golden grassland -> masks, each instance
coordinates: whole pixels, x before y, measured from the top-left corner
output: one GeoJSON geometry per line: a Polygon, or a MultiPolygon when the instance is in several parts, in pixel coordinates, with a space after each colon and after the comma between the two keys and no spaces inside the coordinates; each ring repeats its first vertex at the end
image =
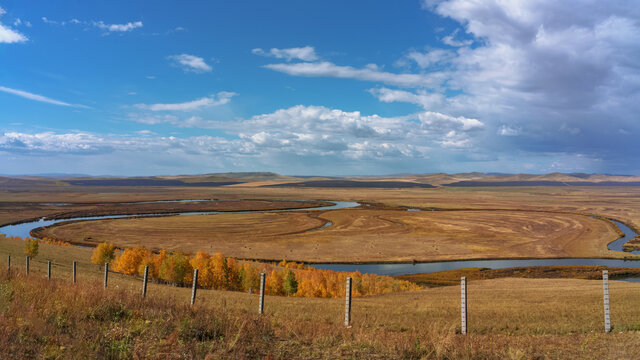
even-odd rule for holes
{"type": "Polygon", "coordinates": [[[616,267],[610,267],[590,265],[559,265],[555,266],[541,266],[519,267],[499,269],[479,268],[466,268],[429,273],[410,274],[393,276],[398,279],[410,281],[419,285],[431,287],[459,285],[461,277],[466,277],[469,281],[505,278],[531,278],[554,279],[569,279],[567,278],[597,280],[602,279],[602,270],[608,270],[610,279],[635,277],[640,279],[640,268],[616,267]]]}
{"type": "Polygon", "coordinates": [[[86,221],[55,225],[40,231],[37,236],[54,238],[81,243],[98,243],[110,241],[121,247],[133,247],[141,245],[151,249],[221,252],[233,257],[278,260],[283,259],[311,262],[400,262],[487,258],[622,257],[626,254],[607,250],[607,244],[618,237],[614,227],[604,221],[577,214],[523,211],[433,211],[409,212],[402,210],[372,209],[366,207],[362,209],[349,209],[292,213],[220,214],[86,221]],[[333,225],[320,229],[328,220],[333,225]]]}
{"type": "MultiPolygon", "coordinates": [[[[141,278],[111,274],[108,290],[102,290],[102,271],[89,263],[90,250],[41,244],[40,255],[33,259],[31,275],[24,276],[23,242],[3,239],[0,243],[0,254],[12,253],[13,276],[9,279],[4,270],[0,271],[0,344],[5,356],[19,358],[205,358],[360,358],[364,359],[379,358],[499,359],[562,358],[624,359],[640,357],[640,309],[637,298],[640,284],[617,281],[610,282],[613,333],[603,334],[602,297],[602,282],[597,280],[553,279],[500,279],[469,281],[469,335],[459,335],[460,287],[453,286],[353,299],[352,328],[343,327],[344,301],[340,299],[318,299],[266,296],[264,317],[257,314],[257,296],[244,293],[208,290],[199,290],[195,308],[188,307],[190,289],[150,283],[146,300],[140,298],[141,278]],[[79,260],[78,284],[69,284],[72,259],[79,260]],[[52,282],[46,280],[46,258],[54,262],[52,282]]],[[[0,267],[5,268],[6,262],[0,257],[0,267]]]]}

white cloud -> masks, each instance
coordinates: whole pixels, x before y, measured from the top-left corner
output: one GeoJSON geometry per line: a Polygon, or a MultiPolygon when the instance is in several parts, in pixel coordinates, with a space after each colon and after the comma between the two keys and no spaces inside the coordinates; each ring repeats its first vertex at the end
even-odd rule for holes
{"type": "Polygon", "coordinates": [[[176,66],[180,66],[186,72],[190,72],[201,73],[208,72],[212,71],[212,67],[205,62],[203,58],[197,56],[186,54],[180,54],[178,55],[173,55],[168,57],[176,66]]]}
{"type": "Polygon", "coordinates": [[[413,61],[421,68],[428,68],[432,66],[437,65],[446,64],[456,56],[456,53],[450,50],[442,49],[431,49],[425,52],[412,51],[405,55],[406,59],[413,61]]]}
{"type": "MultiPolygon", "coordinates": [[[[108,24],[101,20],[99,21],[86,21],[80,20],[73,18],[67,21],[58,21],[50,19],[46,17],[42,17],[41,19],[44,23],[52,25],[58,25],[65,26],[69,24],[91,26],[109,32],[129,32],[135,29],[143,27],[142,21],[129,22],[122,24],[108,24]]],[[[30,23],[26,25],[30,27],[30,23]]]]}
{"type": "Polygon", "coordinates": [[[500,126],[497,132],[498,135],[505,136],[516,136],[520,135],[521,131],[520,129],[515,128],[505,125],[501,125],[503,126],[500,126]]]}
{"type": "Polygon", "coordinates": [[[98,136],[93,134],[80,132],[61,134],[56,134],[52,132],[47,132],[34,134],[30,134],[15,132],[5,132],[0,138],[0,150],[12,152],[38,152],[61,153],[90,153],[103,150],[105,146],[105,142],[98,136]]]}
{"type": "Polygon", "coordinates": [[[464,131],[475,130],[483,128],[484,124],[480,121],[476,119],[463,117],[464,116],[455,117],[440,113],[428,111],[417,114],[417,117],[424,126],[429,129],[437,129],[442,131],[454,128],[464,131]]]}
{"type": "Polygon", "coordinates": [[[381,71],[375,64],[371,64],[365,67],[360,69],[349,66],[342,66],[336,65],[330,62],[315,62],[313,63],[273,64],[266,65],[263,67],[273,70],[296,76],[319,77],[327,77],[344,78],[378,82],[403,87],[435,87],[439,85],[443,79],[441,73],[435,72],[427,74],[393,73],[381,71]]]}
{"type": "MultiPolygon", "coordinates": [[[[26,36],[17,31],[10,28],[6,26],[0,22],[0,43],[16,43],[25,42],[29,39],[26,36]]],[[[0,16],[6,14],[6,11],[0,7],[0,16]]],[[[18,24],[16,25],[14,21],[14,26],[20,25],[18,24]]]]}
{"type": "Polygon", "coordinates": [[[211,96],[201,98],[191,101],[180,103],[136,104],[135,106],[140,109],[155,111],[194,111],[209,107],[221,105],[228,103],[233,96],[237,95],[236,93],[223,91],[211,96]]]}
{"type": "Polygon", "coordinates": [[[25,42],[29,39],[27,37],[19,32],[7,27],[0,23],[0,43],[14,43],[25,42]]]}
{"type": "Polygon", "coordinates": [[[472,44],[473,42],[474,41],[469,39],[465,40],[456,40],[456,37],[460,29],[456,29],[450,34],[442,38],[442,42],[450,46],[455,47],[459,47],[468,46],[472,44]]]}
{"type": "Polygon", "coordinates": [[[389,103],[392,102],[403,102],[412,103],[426,108],[424,109],[441,106],[445,101],[445,97],[443,94],[435,92],[428,92],[424,90],[417,90],[415,93],[402,90],[391,89],[383,87],[381,88],[375,88],[367,90],[380,101],[389,103]]]}
{"type": "Polygon", "coordinates": [[[15,95],[32,100],[56,105],[72,107],[87,108],[85,105],[72,104],[61,101],[53,99],[40,95],[21,90],[9,88],[0,85],[0,91],[15,95]]]}
{"type": "Polygon", "coordinates": [[[470,140],[465,134],[461,134],[451,129],[440,143],[443,147],[450,148],[468,148],[471,144],[470,140]]]}
{"type": "Polygon", "coordinates": [[[169,124],[179,128],[199,128],[220,130],[237,137],[244,148],[266,153],[284,153],[297,156],[332,156],[352,158],[380,158],[389,157],[410,158],[422,156],[432,147],[451,146],[455,143],[457,147],[472,146],[478,130],[484,126],[479,120],[462,117],[455,117],[433,112],[423,112],[400,117],[387,118],[376,115],[364,115],[357,111],[350,112],[319,106],[310,106],[298,105],[270,113],[257,115],[250,118],[231,121],[206,120],[199,116],[182,117],[170,114],[130,114],[129,120],[151,125],[160,124],[169,124]],[[447,136],[453,130],[456,137],[447,136]]]}
{"type": "Polygon", "coordinates": [[[260,48],[254,48],[251,53],[263,56],[267,56],[276,58],[283,59],[290,61],[295,59],[305,61],[314,61],[320,59],[315,52],[314,47],[308,46],[303,47],[289,48],[284,49],[272,48],[268,51],[264,51],[264,50],[260,48]]]}
{"type": "MultiPolygon", "coordinates": [[[[126,32],[130,31],[134,29],[143,27],[143,23],[140,21],[133,22],[129,22],[125,24],[105,24],[102,20],[97,22],[93,22],[93,25],[98,28],[111,32],[126,32]]],[[[77,19],[73,19],[77,23],[81,23],[77,19]]]]}

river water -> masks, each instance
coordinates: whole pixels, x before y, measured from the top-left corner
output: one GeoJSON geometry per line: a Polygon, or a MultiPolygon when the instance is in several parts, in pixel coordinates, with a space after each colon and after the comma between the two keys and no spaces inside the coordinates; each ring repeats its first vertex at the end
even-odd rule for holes
{"type": "MultiPolygon", "coordinates": [[[[328,201],[335,204],[329,206],[305,208],[278,210],[258,210],[236,211],[215,211],[193,212],[165,213],[161,214],[123,215],[113,215],[101,216],[81,217],[64,219],[46,220],[42,218],[36,221],[12,225],[8,225],[0,227],[0,232],[8,236],[15,236],[23,238],[30,237],[30,231],[35,228],[48,226],[65,221],[112,219],[128,217],[140,217],[172,215],[201,215],[220,214],[251,213],[256,212],[260,213],[269,212],[297,211],[320,210],[333,210],[360,206],[360,204],[356,202],[332,201],[328,201]]],[[[202,201],[219,201],[215,199],[205,200],[165,200],[149,202],[142,202],[145,203],[187,202],[202,201]]]]}
{"type": "MultiPolygon", "coordinates": [[[[627,260],[584,258],[569,258],[565,259],[524,259],[502,260],[479,260],[449,261],[409,264],[313,264],[312,266],[317,268],[338,271],[359,271],[363,273],[374,273],[380,275],[397,275],[421,273],[427,273],[465,268],[485,268],[496,269],[517,267],[567,265],[596,265],[612,267],[640,267],[640,260],[627,260]]],[[[62,221],[79,220],[91,220],[130,217],[135,215],[115,215],[113,216],[102,216],[84,217],[68,219],[50,220],[41,219],[37,221],[0,227],[0,232],[8,236],[29,237],[31,230],[37,227],[49,226],[62,221]]],[[[201,212],[186,212],[171,214],[160,214],[163,215],[194,215],[260,212],[302,211],[315,210],[331,210],[355,207],[361,205],[356,202],[331,201],[334,205],[321,207],[280,210],[269,210],[222,212],[217,211],[201,212]]],[[[622,251],[622,245],[637,235],[634,231],[621,222],[613,221],[625,235],[625,236],[609,244],[608,249],[616,251],[622,251]]],[[[153,214],[137,215],[137,217],[154,216],[153,214]]],[[[629,278],[628,281],[640,281],[636,278],[629,278]]],[[[640,251],[634,251],[633,254],[640,254],[640,251]]],[[[199,200],[203,201],[216,201],[214,200],[199,200]]],[[[415,208],[408,211],[417,211],[415,208]]]]}

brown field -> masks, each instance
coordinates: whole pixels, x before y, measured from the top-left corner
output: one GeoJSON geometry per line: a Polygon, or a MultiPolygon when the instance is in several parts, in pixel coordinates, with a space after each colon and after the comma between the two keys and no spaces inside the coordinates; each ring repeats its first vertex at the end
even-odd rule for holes
{"type": "Polygon", "coordinates": [[[602,279],[602,270],[608,270],[609,275],[609,279],[616,279],[633,277],[640,278],[640,268],[614,267],[609,267],[589,265],[560,265],[556,266],[539,266],[507,268],[501,269],[477,268],[467,268],[443,271],[432,273],[423,273],[393,276],[398,279],[410,281],[420,285],[429,287],[459,285],[461,277],[466,277],[469,281],[506,278],[568,279],[566,278],[598,280],[602,279]]]}
{"type": "MultiPolygon", "coordinates": [[[[175,210],[175,204],[151,205],[119,205],[118,202],[188,199],[219,199],[254,200],[248,208],[255,208],[264,199],[313,199],[357,201],[373,205],[362,209],[316,212],[310,216],[295,214],[257,214],[175,217],[71,224],[52,229],[51,233],[65,240],[109,240],[124,246],[143,245],[154,248],[165,247],[171,249],[219,251],[237,257],[321,261],[431,261],[457,259],[488,258],[592,256],[597,257],[620,257],[633,255],[607,251],[606,244],[616,238],[614,231],[600,220],[590,219],[581,215],[596,215],[619,220],[636,229],[640,229],[640,187],[514,187],[406,189],[342,188],[294,188],[261,186],[290,180],[274,180],[267,178],[236,185],[216,187],[182,187],[74,186],[56,181],[45,184],[0,187],[0,223],[8,223],[41,216],[61,216],[65,213],[86,214],[153,212],[175,210]],[[402,208],[417,208],[425,210],[489,210],[485,211],[432,211],[414,212],[398,211],[402,208]],[[328,229],[306,232],[327,222],[334,222],[328,229]],[[54,202],[66,202],[69,206],[47,205],[54,202]]],[[[211,179],[194,177],[194,181],[211,181],[211,179]]],[[[194,208],[201,205],[181,205],[194,208]]]]}
{"type": "MultiPolygon", "coordinates": [[[[602,305],[602,282],[597,280],[553,279],[503,279],[470,281],[468,286],[469,335],[459,335],[460,287],[453,286],[354,299],[351,329],[343,326],[344,299],[318,299],[266,296],[264,316],[257,316],[257,296],[244,293],[207,290],[199,290],[195,308],[188,308],[190,289],[150,284],[147,299],[143,301],[139,298],[140,278],[111,273],[108,291],[103,290],[100,282],[102,274],[98,267],[89,263],[89,250],[41,244],[41,254],[33,260],[31,276],[15,275],[9,280],[3,270],[0,274],[0,345],[5,356],[19,358],[203,358],[208,355],[214,358],[333,359],[338,358],[387,359],[405,358],[468,359],[518,359],[557,358],[630,359],[640,357],[640,309],[637,298],[640,284],[617,281],[610,282],[613,333],[603,334],[602,305]],[[72,259],[79,260],[79,283],[74,286],[69,283],[72,259]],[[54,260],[53,282],[45,281],[46,259],[54,260]]],[[[12,254],[14,274],[23,272],[22,241],[0,240],[0,252],[12,254]]],[[[6,259],[0,259],[0,266],[4,269],[6,259]]]]}
{"type": "Polygon", "coordinates": [[[220,252],[232,257],[277,260],[283,259],[310,262],[399,262],[489,258],[614,257],[622,255],[607,250],[606,245],[617,238],[617,233],[609,223],[582,215],[523,211],[434,211],[410,212],[399,210],[382,210],[365,208],[293,213],[221,214],[85,221],[62,224],[40,231],[39,235],[76,242],[88,242],[96,243],[111,241],[121,247],[144,246],[153,249],[220,252]],[[327,228],[317,229],[328,221],[334,224],[327,228]]]}

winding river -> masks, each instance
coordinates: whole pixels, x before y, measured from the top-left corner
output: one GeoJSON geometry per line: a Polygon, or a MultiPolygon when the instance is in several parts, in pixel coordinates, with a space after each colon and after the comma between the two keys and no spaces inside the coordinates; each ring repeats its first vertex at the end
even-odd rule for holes
{"type": "MultiPolygon", "coordinates": [[[[640,267],[640,260],[605,259],[593,258],[563,258],[558,259],[525,259],[444,261],[424,263],[384,264],[312,264],[316,268],[340,271],[359,271],[363,273],[373,273],[381,275],[397,275],[421,273],[427,273],[473,267],[496,269],[518,267],[566,265],[596,265],[612,267],[640,267]]],[[[29,237],[31,230],[37,227],[49,226],[63,221],[108,219],[112,218],[158,216],[158,214],[146,214],[144,215],[121,215],[82,217],[66,219],[48,220],[41,219],[36,221],[0,227],[0,232],[8,236],[29,237]]],[[[316,210],[334,210],[355,207],[361,205],[356,202],[330,201],[335,204],[330,206],[279,210],[231,211],[227,212],[214,211],[196,212],[183,212],[163,215],[194,215],[260,212],[303,211],[316,210]]],[[[626,236],[609,243],[608,248],[614,251],[622,251],[622,245],[637,235],[632,229],[620,222],[612,220],[626,236]]],[[[169,202],[216,201],[216,200],[173,200],[169,202]]],[[[640,281],[639,279],[629,277],[628,281],[640,281]]],[[[325,228],[332,225],[328,223],[321,228],[325,228]]],[[[632,254],[640,254],[640,251],[633,251],[632,254]]],[[[407,209],[411,211],[420,211],[416,209],[407,209]]],[[[159,203],[168,201],[154,201],[159,203]]]]}

